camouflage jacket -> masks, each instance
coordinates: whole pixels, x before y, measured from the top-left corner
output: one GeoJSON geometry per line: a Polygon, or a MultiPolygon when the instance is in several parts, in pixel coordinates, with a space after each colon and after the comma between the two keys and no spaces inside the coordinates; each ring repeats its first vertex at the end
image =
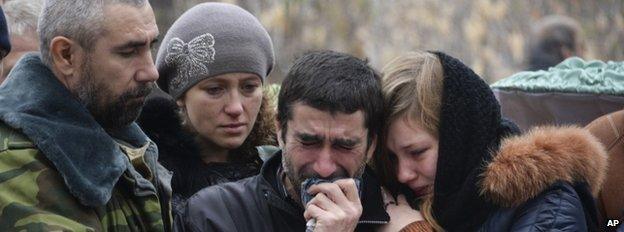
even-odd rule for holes
{"type": "Polygon", "coordinates": [[[169,231],[171,227],[170,198],[170,173],[157,162],[157,148],[134,123],[117,131],[104,131],[81,104],[76,101],[41,62],[37,55],[26,55],[17,65],[0,89],[0,231],[169,231]]]}

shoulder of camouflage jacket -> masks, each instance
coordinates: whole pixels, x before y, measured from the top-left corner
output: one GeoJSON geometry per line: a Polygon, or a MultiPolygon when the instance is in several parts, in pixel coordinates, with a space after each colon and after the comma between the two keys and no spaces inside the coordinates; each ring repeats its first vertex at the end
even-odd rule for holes
{"type": "Polygon", "coordinates": [[[18,131],[0,122],[0,231],[93,231],[100,230],[96,212],[90,208],[81,205],[69,192],[63,180],[59,174],[29,139],[18,131]]]}

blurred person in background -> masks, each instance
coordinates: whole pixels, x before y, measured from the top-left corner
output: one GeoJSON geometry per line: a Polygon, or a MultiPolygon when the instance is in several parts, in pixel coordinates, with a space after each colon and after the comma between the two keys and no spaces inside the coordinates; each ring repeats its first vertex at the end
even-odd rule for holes
{"type": "Polygon", "coordinates": [[[389,226],[398,224],[415,232],[423,224],[417,219],[424,218],[435,230],[456,231],[556,231],[564,230],[581,231],[597,231],[596,211],[593,197],[598,193],[604,178],[607,164],[604,148],[589,132],[577,127],[551,127],[537,128],[524,135],[518,135],[519,129],[511,122],[501,117],[500,108],[489,87],[479,76],[458,60],[439,52],[414,52],[395,59],[385,66],[383,73],[383,89],[387,116],[384,143],[387,149],[376,156],[375,165],[384,184],[393,194],[402,193],[407,200],[392,202],[395,206],[387,206],[391,218],[389,226]],[[422,212],[422,217],[402,217],[405,208],[411,207],[409,203],[422,212]]]}
{"type": "Polygon", "coordinates": [[[528,52],[526,57],[527,69],[528,71],[544,70],[557,65],[567,58],[575,56],[583,58],[585,47],[582,29],[577,21],[569,17],[557,15],[551,15],[539,20],[533,28],[529,40],[528,52]]]}
{"type": "Polygon", "coordinates": [[[187,11],[174,23],[165,36],[158,53],[156,63],[160,76],[159,87],[171,96],[156,96],[148,101],[139,120],[140,125],[159,147],[159,161],[173,173],[172,185],[174,214],[188,198],[201,189],[213,185],[237,180],[258,174],[263,162],[256,147],[262,145],[276,145],[274,124],[273,123],[274,112],[269,96],[263,93],[263,88],[274,65],[274,55],[272,41],[264,27],[252,14],[237,6],[223,3],[204,3],[195,6],[187,11]]]}
{"type": "Polygon", "coordinates": [[[39,42],[37,34],[37,22],[43,6],[43,0],[12,0],[6,2],[3,6],[8,26],[9,26],[9,35],[12,46],[12,50],[3,61],[3,70],[0,77],[0,83],[4,80],[14,65],[25,53],[39,50],[39,42]]]}

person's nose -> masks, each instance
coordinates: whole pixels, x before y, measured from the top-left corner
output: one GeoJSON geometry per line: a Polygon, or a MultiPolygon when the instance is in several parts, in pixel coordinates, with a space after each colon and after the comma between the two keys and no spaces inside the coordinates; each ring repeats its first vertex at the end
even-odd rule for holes
{"type": "Polygon", "coordinates": [[[142,67],[138,72],[136,76],[136,81],[141,82],[154,82],[159,78],[159,74],[151,55],[151,51],[149,52],[145,52],[143,56],[142,54],[141,61],[141,67],[142,67]]]}
{"type": "Polygon", "coordinates": [[[331,147],[324,147],[320,152],[317,157],[316,161],[314,162],[313,169],[317,174],[323,178],[326,178],[330,176],[337,170],[337,166],[332,157],[331,151],[331,147]]]}
{"type": "Polygon", "coordinates": [[[409,182],[414,179],[418,176],[416,172],[410,167],[410,165],[405,162],[401,162],[401,160],[398,161],[397,170],[397,179],[399,182],[404,184],[409,182]]]}
{"type": "Polygon", "coordinates": [[[242,97],[238,91],[230,91],[228,99],[228,102],[226,103],[224,111],[230,116],[235,118],[242,114],[244,110],[243,107],[242,101],[242,97]]]}

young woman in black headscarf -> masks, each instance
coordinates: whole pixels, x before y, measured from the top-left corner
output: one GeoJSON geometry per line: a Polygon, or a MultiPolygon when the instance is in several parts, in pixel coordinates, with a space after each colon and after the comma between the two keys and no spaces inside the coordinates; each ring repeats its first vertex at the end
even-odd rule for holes
{"type": "Polygon", "coordinates": [[[436,231],[596,231],[596,216],[593,198],[598,191],[605,176],[606,158],[604,148],[590,133],[578,127],[548,127],[536,128],[521,136],[513,123],[501,118],[500,108],[488,85],[469,68],[458,60],[440,52],[415,52],[396,58],[383,69],[383,87],[387,110],[387,123],[384,140],[387,149],[375,158],[376,166],[385,186],[393,193],[410,203],[421,214],[410,218],[398,215],[402,208],[409,207],[406,201],[391,201],[388,210],[391,217],[390,227],[413,231],[424,222],[413,222],[420,217],[436,231]]]}

